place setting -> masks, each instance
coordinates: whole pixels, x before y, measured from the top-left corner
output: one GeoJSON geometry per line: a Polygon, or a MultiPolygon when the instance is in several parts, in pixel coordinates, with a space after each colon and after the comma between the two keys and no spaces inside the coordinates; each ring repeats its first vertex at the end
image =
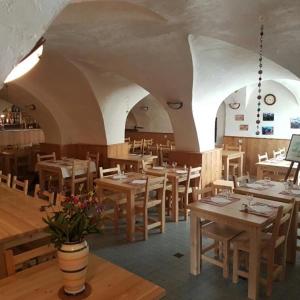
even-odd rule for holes
{"type": "Polygon", "coordinates": [[[203,198],[202,197],[200,201],[203,203],[209,204],[217,206],[223,207],[238,201],[241,199],[229,192],[224,192],[226,193],[221,193],[215,196],[207,197],[203,198]]]}

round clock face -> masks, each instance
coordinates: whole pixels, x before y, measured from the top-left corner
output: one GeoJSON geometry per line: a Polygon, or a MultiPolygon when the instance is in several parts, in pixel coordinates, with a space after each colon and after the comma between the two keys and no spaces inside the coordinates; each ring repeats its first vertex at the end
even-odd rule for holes
{"type": "Polygon", "coordinates": [[[267,105],[271,105],[275,104],[276,100],[276,97],[272,94],[268,94],[264,97],[264,101],[267,105]]]}

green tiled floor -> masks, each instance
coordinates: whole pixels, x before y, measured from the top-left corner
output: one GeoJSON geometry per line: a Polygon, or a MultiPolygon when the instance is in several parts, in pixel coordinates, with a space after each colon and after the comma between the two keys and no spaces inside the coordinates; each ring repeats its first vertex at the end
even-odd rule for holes
{"type": "MultiPolygon", "coordinates": [[[[171,223],[167,223],[165,234],[159,234],[155,233],[151,234],[148,241],[141,241],[130,244],[126,242],[123,234],[115,235],[112,231],[107,230],[100,236],[94,236],[89,239],[92,252],[165,288],[167,292],[165,299],[179,300],[183,299],[190,300],[198,299],[221,300],[228,300],[247,299],[247,280],[240,280],[237,285],[233,284],[230,278],[227,280],[223,279],[221,269],[210,264],[204,262],[203,273],[196,277],[189,274],[189,223],[181,222],[179,224],[171,223]],[[184,254],[181,258],[174,257],[176,253],[184,254]]],[[[272,299],[300,300],[300,252],[297,257],[297,262],[295,266],[288,266],[287,272],[287,276],[284,282],[275,282],[274,286],[272,299]]],[[[261,290],[261,299],[265,299],[263,288],[261,290]]]]}

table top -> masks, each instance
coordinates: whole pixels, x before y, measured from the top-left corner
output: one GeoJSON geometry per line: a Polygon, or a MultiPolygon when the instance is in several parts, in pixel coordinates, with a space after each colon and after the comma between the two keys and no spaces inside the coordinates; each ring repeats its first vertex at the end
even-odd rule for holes
{"type": "Polygon", "coordinates": [[[46,216],[46,212],[40,212],[40,206],[49,204],[47,201],[39,200],[29,196],[24,195],[22,192],[16,191],[6,186],[0,184],[0,243],[10,241],[20,237],[42,231],[46,228],[46,224],[43,222],[42,217],[46,216]]]}
{"type": "MultiPolygon", "coordinates": [[[[273,158],[273,159],[266,160],[261,162],[257,162],[256,165],[259,166],[268,166],[284,168],[289,168],[291,163],[290,161],[287,161],[283,159],[277,159],[273,158]]],[[[297,168],[298,163],[294,163],[293,168],[297,168]]]]}
{"type": "Polygon", "coordinates": [[[104,178],[96,179],[95,180],[97,187],[104,186],[106,187],[104,188],[109,188],[128,191],[129,190],[135,190],[140,192],[144,190],[145,188],[145,183],[143,184],[136,184],[130,183],[134,180],[144,180],[148,177],[146,176],[154,177],[156,176],[141,174],[143,173],[132,172],[130,172],[125,174],[126,178],[120,179],[114,179],[113,175],[104,178]]]}
{"type": "MultiPolygon", "coordinates": [[[[87,282],[91,289],[91,294],[83,299],[108,300],[113,299],[115,300],[120,299],[140,300],[161,299],[165,294],[165,290],[159,286],[149,281],[103,259],[90,254],[87,275],[87,282]]],[[[9,300],[26,299],[48,300],[65,299],[77,299],[77,297],[71,297],[58,294],[62,286],[62,273],[59,269],[56,260],[52,260],[17,273],[4,279],[0,280],[0,291],[1,299],[9,300]]]]}
{"type": "MultiPolygon", "coordinates": [[[[269,186],[265,186],[265,188],[261,190],[259,189],[250,188],[246,186],[241,186],[234,189],[235,192],[241,194],[251,194],[257,197],[261,197],[267,199],[284,202],[291,202],[295,198],[296,202],[300,202],[300,194],[298,195],[281,194],[281,192],[285,191],[285,186],[284,182],[271,181],[269,186]]],[[[260,180],[255,183],[261,184],[265,184],[264,180],[260,180]]]]}
{"type": "Polygon", "coordinates": [[[162,176],[166,173],[168,178],[175,177],[181,178],[186,180],[188,172],[188,169],[185,170],[184,168],[180,167],[172,168],[174,167],[157,167],[153,166],[155,167],[149,168],[145,171],[149,174],[158,175],[162,175],[162,176]]]}
{"type": "MultiPolygon", "coordinates": [[[[72,158],[64,158],[66,159],[58,160],[46,160],[38,162],[37,161],[36,168],[37,170],[44,169],[61,172],[63,178],[67,178],[72,176],[72,168],[74,159],[72,158]]],[[[96,170],[96,165],[94,161],[90,161],[90,172],[95,172],[96,170]]],[[[87,171],[85,170],[79,170],[77,174],[75,175],[80,175],[87,171]]],[[[82,161],[84,160],[80,160],[76,159],[76,161],[82,161]]]]}
{"type": "MultiPolygon", "coordinates": [[[[233,197],[237,197],[241,199],[225,206],[218,206],[201,202],[201,200],[190,204],[189,207],[191,211],[199,212],[205,218],[210,219],[209,216],[212,216],[218,219],[226,219],[228,224],[234,224],[238,223],[243,224],[250,226],[257,227],[263,227],[270,222],[270,218],[264,216],[260,216],[240,211],[243,203],[248,203],[247,199],[245,195],[233,194],[233,197]]],[[[262,203],[278,206],[278,202],[254,197],[253,200],[262,203]]],[[[290,208],[290,204],[286,203],[281,203],[284,209],[290,208]]]]}
{"type": "Polygon", "coordinates": [[[151,160],[158,158],[158,156],[152,155],[147,155],[131,154],[127,154],[129,155],[112,156],[108,156],[108,159],[115,160],[133,161],[151,160]]]}

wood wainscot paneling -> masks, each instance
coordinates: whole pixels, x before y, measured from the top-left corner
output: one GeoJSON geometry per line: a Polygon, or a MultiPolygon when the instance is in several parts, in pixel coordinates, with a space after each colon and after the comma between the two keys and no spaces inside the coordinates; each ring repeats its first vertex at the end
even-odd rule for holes
{"type": "Polygon", "coordinates": [[[4,130],[0,131],[0,148],[1,146],[14,145],[19,145],[37,144],[41,143],[45,141],[44,132],[40,129],[20,129],[16,130],[4,130]]]}
{"type": "Polygon", "coordinates": [[[202,153],[196,152],[172,151],[169,156],[171,161],[176,161],[180,165],[184,165],[191,166],[195,167],[200,166],[202,167],[202,187],[208,186],[217,179],[221,179],[222,173],[222,149],[217,148],[212,150],[203,152],[202,153]]]}
{"type": "Polygon", "coordinates": [[[273,150],[277,150],[284,147],[287,149],[289,144],[290,140],[284,139],[257,138],[251,137],[241,137],[225,136],[223,140],[223,144],[235,145],[242,144],[242,149],[245,153],[244,160],[244,170],[245,172],[249,171],[250,175],[256,176],[256,164],[258,161],[258,154],[263,154],[267,151],[269,158],[273,158],[273,150]]]}
{"type": "Polygon", "coordinates": [[[172,133],[166,133],[148,132],[144,132],[130,131],[126,131],[125,134],[126,137],[130,137],[131,141],[135,140],[148,139],[153,139],[154,144],[166,144],[168,140],[174,142],[174,134],[172,133]]]}

